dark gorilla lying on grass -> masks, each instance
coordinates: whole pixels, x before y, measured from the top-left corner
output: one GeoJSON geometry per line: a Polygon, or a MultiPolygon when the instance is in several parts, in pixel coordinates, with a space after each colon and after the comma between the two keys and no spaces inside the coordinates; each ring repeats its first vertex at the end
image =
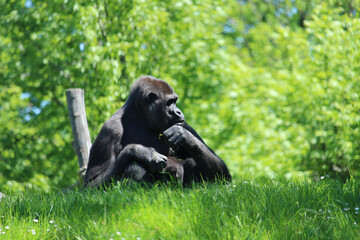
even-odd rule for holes
{"type": "Polygon", "coordinates": [[[218,178],[231,181],[231,176],[226,165],[204,142],[192,127],[187,124],[180,109],[176,107],[177,95],[167,82],[149,76],[142,76],[133,84],[127,102],[104,124],[91,148],[89,161],[85,177],[85,187],[98,186],[118,180],[128,179],[132,181],[151,183],[158,181],[167,181],[169,177],[176,178],[185,185],[195,182],[204,181],[213,181],[218,178]]]}

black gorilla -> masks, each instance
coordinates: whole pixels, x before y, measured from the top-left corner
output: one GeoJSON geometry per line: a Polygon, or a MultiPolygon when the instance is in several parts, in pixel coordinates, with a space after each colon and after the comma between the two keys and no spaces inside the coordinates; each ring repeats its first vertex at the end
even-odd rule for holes
{"type": "Polygon", "coordinates": [[[165,172],[169,173],[180,180],[185,185],[203,180],[210,181],[221,178],[231,181],[231,176],[225,163],[206,145],[198,134],[185,121],[183,114],[180,109],[175,106],[178,97],[171,87],[164,81],[155,78],[151,76],[142,76],[133,84],[127,102],[105,123],[91,148],[89,161],[85,177],[85,187],[98,186],[116,180],[127,179],[138,182],[144,181],[150,183],[164,180],[165,172]]]}

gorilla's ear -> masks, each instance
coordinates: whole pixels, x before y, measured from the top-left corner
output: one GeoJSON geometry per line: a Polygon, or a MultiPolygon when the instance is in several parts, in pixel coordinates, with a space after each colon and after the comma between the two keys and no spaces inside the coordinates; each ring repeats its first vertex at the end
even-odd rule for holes
{"type": "Polygon", "coordinates": [[[154,102],[158,99],[158,96],[154,93],[150,93],[147,95],[147,99],[146,99],[148,104],[150,104],[154,102]]]}

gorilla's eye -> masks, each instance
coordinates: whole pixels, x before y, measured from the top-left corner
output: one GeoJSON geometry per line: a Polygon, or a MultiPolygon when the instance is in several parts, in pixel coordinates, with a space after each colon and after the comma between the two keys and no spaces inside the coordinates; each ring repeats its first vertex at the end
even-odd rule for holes
{"type": "Polygon", "coordinates": [[[171,106],[171,105],[176,103],[177,99],[178,98],[172,98],[174,99],[170,99],[166,102],[166,106],[171,106]]]}
{"type": "Polygon", "coordinates": [[[151,103],[155,101],[158,97],[155,93],[150,93],[147,97],[148,104],[149,103],[151,103]]]}

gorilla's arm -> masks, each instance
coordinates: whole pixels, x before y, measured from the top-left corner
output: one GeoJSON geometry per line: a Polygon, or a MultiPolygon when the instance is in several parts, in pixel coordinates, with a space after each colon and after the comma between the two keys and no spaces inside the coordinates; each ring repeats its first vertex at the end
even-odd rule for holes
{"type": "Polygon", "coordinates": [[[221,158],[220,158],[206,145],[198,134],[185,122],[184,127],[175,125],[166,130],[164,134],[171,147],[175,149],[182,149],[186,151],[186,154],[193,158],[196,164],[196,167],[201,175],[204,179],[213,180],[217,177],[224,178],[227,180],[231,181],[231,176],[226,165],[221,158]]]}
{"type": "Polygon", "coordinates": [[[103,175],[98,177],[87,183],[91,186],[98,186],[104,183],[110,183],[112,180],[112,178],[121,179],[125,169],[132,163],[137,162],[146,167],[150,173],[156,173],[161,172],[166,165],[167,157],[157,152],[152,148],[148,147],[138,144],[129,144],[120,152],[111,166],[107,166],[108,171],[103,171],[104,173],[103,175]]]}
{"type": "Polygon", "coordinates": [[[123,172],[123,171],[129,163],[135,161],[140,163],[144,165],[148,168],[151,173],[156,173],[161,172],[166,165],[167,157],[159,153],[154,149],[150,147],[146,147],[140,144],[129,144],[122,150],[116,159],[114,166],[110,174],[110,177],[116,176],[120,176],[123,172]]]}

